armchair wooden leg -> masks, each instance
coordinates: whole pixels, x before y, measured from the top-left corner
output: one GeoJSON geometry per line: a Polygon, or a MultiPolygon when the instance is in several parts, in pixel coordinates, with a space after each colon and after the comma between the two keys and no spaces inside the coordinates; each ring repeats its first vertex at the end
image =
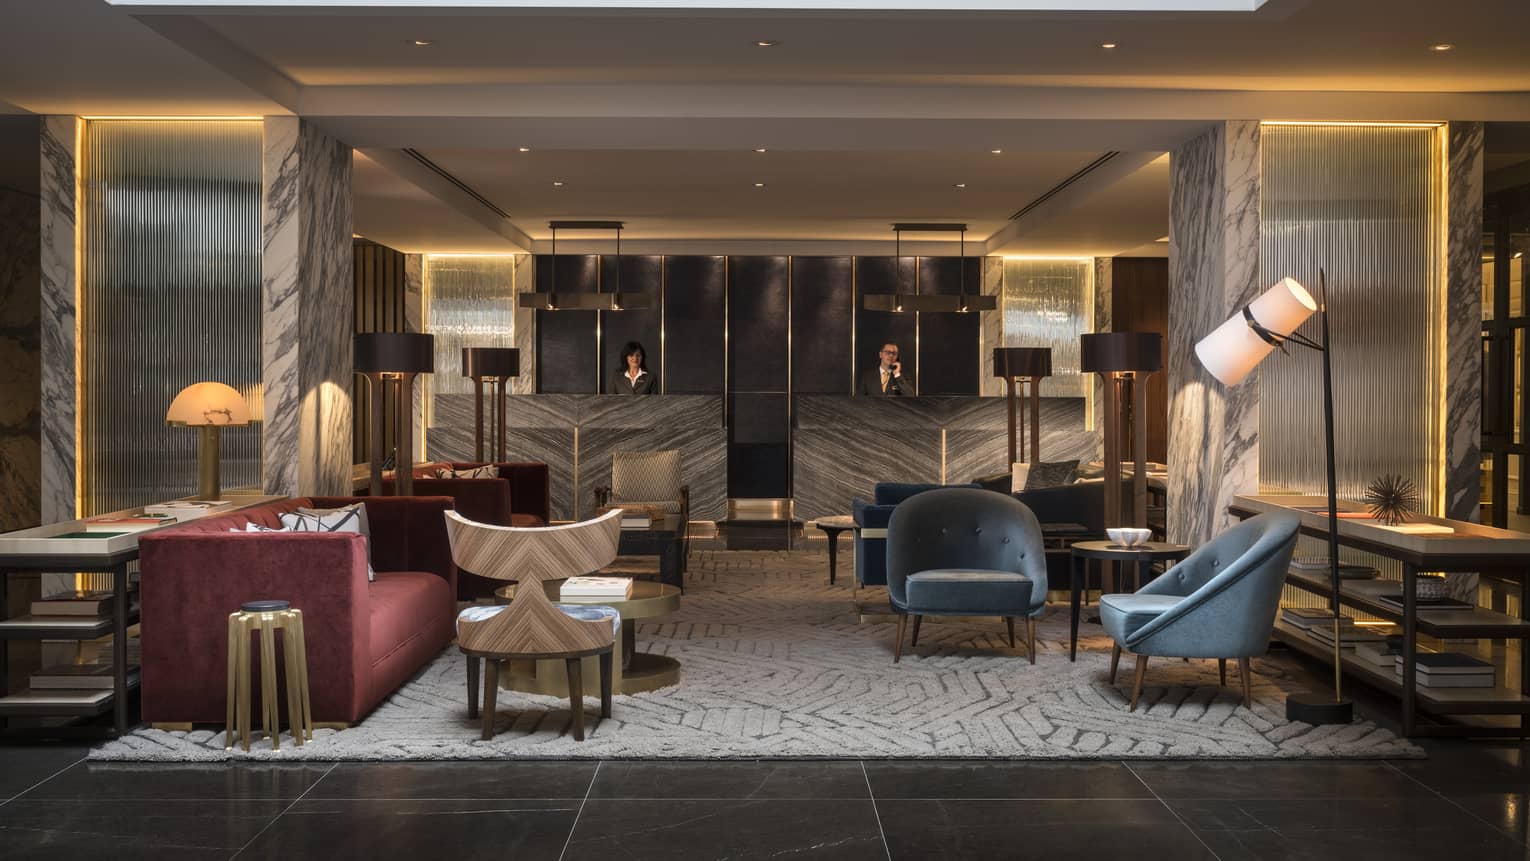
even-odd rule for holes
{"type": "Polygon", "coordinates": [[[1035,665],[1036,661],[1036,621],[1035,617],[1027,617],[1027,637],[1029,661],[1030,665],[1035,665]]]}
{"type": "Polygon", "coordinates": [[[894,656],[894,664],[900,662],[902,646],[907,618],[907,614],[900,614],[898,618],[894,656]]]}
{"type": "Polygon", "coordinates": [[[469,719],[475,719],[479,717],[479,683],[480,679],[479,664],[480,659],[472,656],[467,656],[467,687],[468,715],[469,719]]]}
{"type": "Polygon", "coordinates": [[[1247,657],[1242,657],[1238,659],[1240,677],[1242,681],[1243,699],[1243,703],[1245,707],[1251,709],[1252,705],[1251,696],[1251,659],[1247,657]]]}
{"type": "Polygon", "coordinates": [[[599,655],[601,702],[601,718],[610,718],[612,713],[613,653],[609,651],[599,655]]]}
{"type": "Polygon", "coordinates": [[[1219,687],[1225,687],[1226,683],[1226,679],[1227,663],[1226,659],[1218,659],[1219,673],[1219,687]]]}
{"type": "Polygon", "coordinates": [[[1016,642],[1014,630],[1014,617],[1005,617],[1004,619],[1007,629],[1009,647],[1012,649],[1016,647],[1016,642]]]}
{"type": "Polygon", "coordinates": [[[1117,644],[1113,644],[1112,648],[1109,679],[1109,683],[1114,686],[1117,676],[1119,663],[1122,652],[1121,647],[1117,644]]]}
{"type": "Polygon", "coordinates": [[[911,647],[917,646],[922,619],[922,615],[914,615],[913,620],[911,642],[911,647]]]}
{"type": "Polygon", "coordinates": [[[1134,712],[1139,701],[1144,682],[1148,659],[1146,655],[1137,655],[1136,659],[1134,685],[1130,703],[1129,711],[1134,712]]]}
{"type": "Polygon", "coordinates": [[[490,740],[494,736],[496,704],[499,678],[500,661],[496,659],[485,659],[485,665],[481,739],[490,740]]]}
{"type": "Polygon", "coordinates": [[[584,741],[584,726],[582,672],[582,658],[567,658],[566,662],[569,691],[569,697],[572,721],[572,733],[575,741],[584,741]]]}

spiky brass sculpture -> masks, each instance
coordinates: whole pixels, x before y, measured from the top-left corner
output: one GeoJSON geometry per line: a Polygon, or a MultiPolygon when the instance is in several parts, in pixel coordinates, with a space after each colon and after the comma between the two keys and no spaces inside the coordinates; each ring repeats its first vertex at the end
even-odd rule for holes
{"type": "Polygon", "coordinates": [[[1374,480],[1368,485],[1365,495],[1365,501],[1370,507],[1372,517],[1386,525],[1391,526],[1408,521],[1418,508],[1419,500],[1419,493],[1415,483],[1401,475],[1393,474],[1386,474],[1374,480]]]}

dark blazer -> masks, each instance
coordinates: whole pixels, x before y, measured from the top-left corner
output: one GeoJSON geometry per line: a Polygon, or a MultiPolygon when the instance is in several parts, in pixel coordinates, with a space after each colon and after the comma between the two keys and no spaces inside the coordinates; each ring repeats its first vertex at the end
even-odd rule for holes
{"type": "Polygon", "coordinates": [[[917,397],[917,389],[913,374],[905,369],[896,380],[898,392],[892,391],[893,387],[890,380],[889,392],[882,391],[880,365],[876,365],[862,373],[858,393],[863,396],[872,396],[876,397],[889,396],[917,397]]]}
{"type": "Polygon", "coordinates": [[[641,395],[654,394],[658,392],[658,383],[657,376],[651,371],[642,371],[635,383],[629,382],[624,367],[613,372],[608,389],[608,393],[641,395]]]}

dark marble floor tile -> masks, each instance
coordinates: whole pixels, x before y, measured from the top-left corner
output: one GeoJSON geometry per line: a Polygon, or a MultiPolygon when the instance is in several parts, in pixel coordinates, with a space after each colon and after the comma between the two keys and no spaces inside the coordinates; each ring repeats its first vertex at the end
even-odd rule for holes
{"type": "Polygon", "coordinates": [[[84,759],[88,748],[84,746],[47,744],[31,746],[0,746],[0,801],[20,794],[53,775],[84,759]]]}
{"type": "Polygon", "coordinates": [[[1165,803],[1196,831],[1268,829],[1283,832],[1324,830],[1409,831],[1449,831],[1463,835],[1481,835],[1491,829],[1477,817],[1440,797],[1415,796],[1407,798],[1282,800],[1173,800],[1165,803]]]}
{"type": "Polygon", "coordinates": [[[1454,791],[1507,792],[1522,791],[1530,787],[1530,757],[1517,747],[1497,747],[1457,742],[1449,745],[1430,743],[1425,745],[1430,755],[1426,760],[1395,761],[1391,763],[1398,770],[1440,792],[1447,794],[1454,791]]]}
{"type": "Polygon", "coordinates": [[[966,762],[867,761],[866,768],[873,794],[878,800],[898,798],[933,799],[982,798],[997,799],[1128,798],[1152,798],[1151,793],[1131,771],[1119,762],[966,762]]]}
{"type": "Polygon", "coordinates": [[[1170,858],[1182,861],[1215,857],[1163,804],[1153,800],[1050,801],[1025,800],[891,800],[877,803],[892,860],[921,859],[1032,858],[1065,861],[1075,859],[1170,858]]]}
{"type": "Polygon", "coordinates": [[[1454,792],[1446,793],[1447,798],[1474,816],[1521,842],[1530,842],[1530,785],[1519,792],[1454,792]]]}
{"type": "Polygon", "coordinates": [[[1380,762],[1307,761],[1303,762],[1187,762],[1131,762],[1130,767],[1157,794],[1166,799],[1299,799],[1432,797],[1434,793],[1380,762]]]}
{"type": "Polygon", "coordinates": [[[518,762],[430,762],[340,763],[309,793],[308,798],[396,799],[501,799],[524,798],[553,799],[583,799],[587,793],[598,763],[577,761],[518,762]]]}
{"type": "Polygon", "coordinates": [[[1276,831],[1265,829],[1196,832],[1222,861],[1365,861],[1399,861],[1403,859],[1471,859],[1475,861],[1524,861],[1524,846],[1490,830],[1462,835],[1449,829],[1387,830],[1313,830],[1276,831]]]}
{"type": "Polygon", "coordinates": [[[21,798],[0,806],[0,858],[120,859],[138,857],[180,859],[228,858],[280,815],[290,802],[274,800],[174,800],[136,801],[116,799],[98,801],[32,800],[21,798]]]}
{"type": "Polygon", "coordinates": [[[417,800],[366,800],[360,801],[307,798],[297,804],[239,855],[239,859],[345,858],[414,861],[424,858],[441,859],[503,858],[518,861],[558,861],[579,809],[580,801],[496,800],[421,801],[417,800]]]}
{"type": "Polygon", "coordinates": [[[886,856],[873,804],[868,801],[737,800],[703,801],[591,800],[584,806],[564,858],[568,861],[606,861],[610,859],[680,861],[727,858],[731,861],[774,858],[882,861],[886,856]]]}
{"type": "Polygon", "coordinates": [[[632,762],[602,762],[590,798],[686,799],[866,799],[870,797],[864,772],[859,761],[824,762],[763,761],[759,762],[683,762],[636,761],[632,762]]]}
{"type": "Polygon", "coordinates": [[[248,799],[293,800],[300,796],[332,767],[329,763],[297,764],[264,764],[218,763],[200,764],[94,763],[86,762],[74,766],[24,795],[24,799],[203,799],[248,799]]]}

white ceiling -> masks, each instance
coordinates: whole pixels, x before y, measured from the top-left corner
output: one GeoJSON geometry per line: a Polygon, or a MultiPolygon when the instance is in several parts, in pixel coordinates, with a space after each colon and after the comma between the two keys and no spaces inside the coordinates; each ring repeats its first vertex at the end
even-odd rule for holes
{"type": "MultiPolygon", "coordinates": [[[[1084,187],[1067,206],[1014,226],[1007,217],[1104,152],[1160,154],[1213,120],[1225,118],[1530,121],[1530,68],[1522,44],[1530,22],[1528,0],[1272,0],[1250,12],[924,12],[775,9],[632,9],[482,8],[561,5],[540,0],[483,0],[477,8],[359,8],[362,4],[277,4],[0,0],[0,25],[9,38],[0,59],[0,112],[217,115],[301,113],[343,141],[370,151],[417,149],[512,216],[509,230],[487,228],[484,214],[362,155],[356,162],[357,231],[406,251],[503,251],[521,231],[542,241],[549,218],[626,219],[634,249],[724,247],[865,247],[888,240],[892,220],[965,221],[978,241],[1005,227],[1005,254],[1153,253],[1167,228],[1167,167],[1164,161],[1084,187]]],[[[620,0],[619,6],[708,5],[657,0],[620,0]]],[[[1114,8],[1165,5],[1155,0],[1114,0],[1114,8]]]]}

